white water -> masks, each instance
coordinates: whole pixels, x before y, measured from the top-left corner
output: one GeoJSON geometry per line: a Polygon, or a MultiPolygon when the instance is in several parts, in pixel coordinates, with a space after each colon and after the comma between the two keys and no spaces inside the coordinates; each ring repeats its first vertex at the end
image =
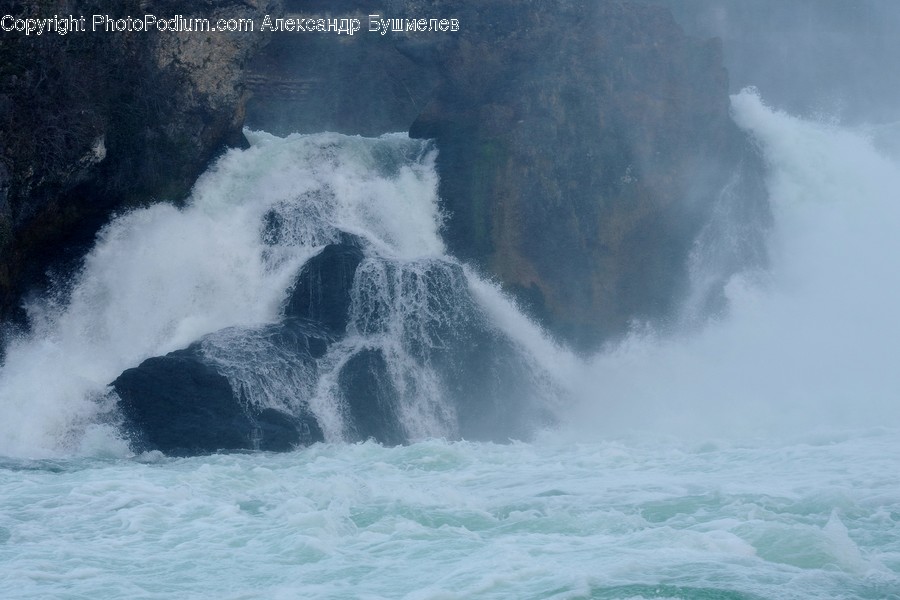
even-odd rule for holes
{"type": "MultiPolygon", "coordinates": [[[[0,372],[0,456],[41,457],[104,453],[127,455],[127,446],[107,422],[106,387],[123,371],[149,357],[167,353],[224,328],[274,322],[301,265],[344,232],[358,236],[368,245],[367,259],[360,268],[359,286],[371,288],[369,306],[356,306],[347,342],[335,346],[324,361],[321,381],[306,381],[294,365],[262,383],[247,368],[270,372],[272,365],[259,364],[258,352],[243,339],[219,348],[234,331],[220,332],[204,347],[261,401],[288,410],[297,387],[318,389],[310,401],[329,439],[340,440],[344,431],[334,385],[335,370],[356,346],[383,347],[402,392],[404,424],[412,439],[453,434],[452,407],[442,399],[433,375],[410,358],[412,342],[424,343],[427,324],[453,317],[455,298],[432,297],[423,288],[422,273],[432,265],[450,264],[438,231],[442,222],[438,209],[433,151],[428,143],[393,134],[374,139],[325,134],[279,138],[263,133],[250,133],[251,149],[231,151],[196,183],[188,207],[181,211],[165,204],[127,214],[105,227],[76,282],[69,305],[37,304],[28,308],[35,332],[11,344],[0,372]],[[388,281],[385,262],[406,285],[388,281]],[[377,279],[368,284],[367,273],[377,279]]],[[[519,317],[504,324],[525,354],[562,355],[528,320],[519,317]]],[[[465,277],[495,313],[517,313],[511,302],[469,273],[465,277]]]]}
{"type": "Polygon", "coordinates": [[[900,435],[875,434],[786,445],[689,444],[669,441],[513,444],[508,446],[432,441],[390,449],[373,444],[321,445],[286,455],[228,455],[144,463],[134,461],[6,462],[0,471],[0,597],[179,598],[465,599],[475,598],[783,600],[848,598],[891,599],[900,595],[900,497],[895,467],[900,435]]]}
{"type": "Polygon", "coordinates": [[[171,460],[152,455],[129,458],[126,446],[89,420],[104,411],[91,400],[122,369],[223,327],[272,321],[300,264],[334,234],[333,228],[310,226],[327,220],[368,239],[382,256],[407,262],[442,257],[434,173],[425,145],[396,138],[376,141],[325,135],[279,139],[257,134],[250,150],[232,152],[197,184],[192,205],[183,211],[160,207],[134,213],[110,226],[92,254],[68,308],[35,305],[36,334],[11,346],[0,375],[0,454],[18,457],[0,463],[0,597],[183,598],[618,598],[741,599],[900,598],[900,368],[900,321],[894,315],[900,296],[900,167],[858,131],[804,121],[770,110],[751,92],[733,98],[735,120],[758,140],[766,159],[775,220],[770,239],[771,270],[744,274],[729,283],[729,312],[699,332],[663,339],[646,331],[583,364],[553,346],[491,285],[467,272],[469,287],[483,311],[550,374],[573,384],[582,401],[562,412],[564,425],[531,444],[492,445],[428,440],[398,448],[330,443],[283,455],[250,454],[171,460]],[[333,190],[333,202],[299,202],[290,239],[264,244],[258,226],[269,207],[324,188],[333,190]],[[408,152],[402,167],[387,170],[378,153],[408,152]],[[337,152],[358,144],[358,160],[336,160],[337,152]]]}
{"type": "Polygon", "coordinates": [[[770,235],[771,269],[764,273],[744,273],[728,283],[729,314],[697,334],[660,339],[652,333],[636,333],[621,346],[596,357],[583,382],[591,396],[577,420],[603,426],[606,433],[635,428],[705,435],[785,434],[837,427],[883,425],[900,426],[900,321],[897,317],[900,294],[900,163],[882,154],[867,136],[828,124],[808,122],[768,109],[752,91],[733,97],[734,120],[761,144],[768,169],[767,182],[775,223],[770,235]]]}

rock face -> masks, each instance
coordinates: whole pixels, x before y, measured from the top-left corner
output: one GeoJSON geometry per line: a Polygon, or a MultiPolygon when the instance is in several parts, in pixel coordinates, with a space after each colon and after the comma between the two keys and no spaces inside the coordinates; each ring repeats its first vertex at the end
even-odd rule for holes
{"type": "Polygon", "coordinates": [[[373,439],[388,445],[396,445],[408,442],[396,405],[398,393],[390,377],[388,364],[382,350],[364,349],[347,360],[339,375],[339,385],[347,405],[349,416],[349,432],[351,441],[362,441],[373,439]]]}
{"type": "MultiPolygon", "coordinates": [[[[718,40],[699,41],[685,35],[666,8],[627,0],[530,2],[499,0],[487,3],[454,0],[386,0],[375,7],[351,1],[329,7],[288,1],[287,10],[304,15],[357,16],[366,26],[368,13],[385,17],[451,17],[460,19],[459,33],[358,33],[352,42],[286,35],[258,56],[251,70],[267,94],[252,101],[247,114],[255,127],[307,131],[323,127],[360,134],[408,128],[411,136],[437,139],[440,195],[449,216],[444,236],[452,253],[495,277],[559,337],[584,350],[624,333],[633,320],[662,322],[675,318],[675,311],[689,293],[688,263],[696,240],[727,186],[741,196],[742,211],[755,216],[764,229],[768,209],[757,156],[729,118],[728,83],[718,40]],[[293,91],[278,88],[277,81],[305,82],[293,91]]],[[[758,234],[749,234],[735,253],[735,268],[763,259],[758,234]]],[[[717,290],[710,288],[707,304],[714,305],[717,290]]]]}
{"type": "Polygon", "coordinates": [[[304,266],[288,301],[285,311],[286,316],[310,320],[318,323],[336,338],[344,333],[348,322],[354,276],[357,268],[364,257],[363,253],[358,242],[347,236],[348,240],[341,244],[332,244],[325,247],[320,254],[309,260],[304,266]]]}
{"type": "Polygon", "coordinates": [[[423,260],[411,265],[376,259],[367,259],[358,270],[350,330],[370,342],[344,365],[340,374],[341,392],[356,421],[364,424],[357,432],[362,438],[370,434],[381,442],[386,438],[368,433],[373,430],[384,432],[392,439],[409,440],[415,433],[408,422],[396,432],[382,424],[404,420],[398,417],[404,412],[414,412],[430,401],[441,401],[431,409],[431,418],[447,421],[446,436],[472,440],[504,442],[513,439],[529,439],[536,429],[552,422],[539,395],[545,391],[531,376],[540,370],[531,370],[525,354],[518,351],[508,339],[493,327],[472,296],[461,266],[439,260],[423,260]],[[377,416],[359,420],[368,410],[377,416]]]}
{"type": "MultiPolygon", "coordinates": [[[[258,95],[247,107],[248,125],[278,132],[332,130],[370,135],[399,130],[437,141],[440,195],[448,216],[444,234],[452,254],[494,276],[559,337],[585,350],[624,333],[633,320],[667,321],[690,290],[689,266],[698,243],[732,245],[719,261],[706,261],[716,275],[694,304],[714,307],[718,287],[733,270],[764,259],[757,226],[731,234],[722,223],[767,221],[757,158],[729,118],[728,85],[718,42],[687,38],[666,9],[629,0],[491,0],[396,0],[340,2],[285,0],[286,10],[299,16],[358,17],[366,29],[368,13],[390,18],[456,18],[460,32],[358,32],[356,37],[282,32],[263,53],[266,34],[89,34],[50,37],[0,36],[0,317],[8,318],[21,295],[53,263],[65,274],[112,211],[160,199],[181,200],[200,171],[225,144],[240,144],[247,87],[258,95]]],[[[444,260],[401,262],[377,257],[346,236],[306,264],[288,300],[282,321],[264,327],[222,330],[170,355],[148,359],[113,382],[127,425],[140,446],[182,454],[251,448],[284,449],[322,439],[333,423],[319,423],[308,403],[328,392],[339,404],[345,437],[403,444],[438,423],[453,437],[499,440],[524,436],[545,417],[530,396],[529,365],[477,309],[460,265],[444,260]]],[[[187,8],[174,0],[123,0],[116,13],[242,18],[280,17],[280,0],[202,0],[187,8]]],[[[106,14],[110,10],[97,0],[64,0],[53,5],[56,14],[106,14]]],[[[41,14],[46,2],[26,0],[9,9],[15,14],[41,14]]],[[[261,232],[273,244],[286,235],[274,218],[261,232]]]]}
{"type": "Polygon", "coordinates": [[[254,409],[245,406],[234,394],[227,379],[193,350],[187,349],[148,359],[135,368],[125,371],[112,383],[120,399],[119,406],[126,420],[126,430],[134,436],[133,445],[136,450],[159,450],[168,455],[183,456],[206,453],[251,449],[269,451],[286,451],[324,439],[314,418],[300,419],[272,408],[254,409]]]}
{"type": "Polygon", "coordinates": [[[524,18],[515,2],[498,2],[490,11],[465,13],[466,30],[455,51],[444,58],[445,80],[410,130],[411,136],[437,139],[442,196],[451,214],[447,242],[458,256],[482,265],[515,292],[551,329],[577,347],[588,348],[625,331],[632,319],[660,321],[671,317],[687,292],[689,253],[722,189],[736,176],[753,177],[743,171],[755,158],[729,117],[727,81],[717,41],[698,42],[685,36],[665,10],[628,2],[574,2],[544,3],[524,18]]]}
{"type": "MultiPolygon", "coordinates": [[[[118,397],[118,406],[125,420],[124,429],[131,438],[135,451],[159,450],[169,455],[183,456],[224,451],[247,450],[284,451],[324,440],[323,433],[315,418],[304,405],[260,406],[249,401],[246,388],[236,386],[223,372],[234,374],[228,367],[233,348],[215,348],[223,342],[221,337],[211,336],[185,349],[145,360],[137,367],[124,371],[111,385],[118,397]]],[[[294,364],[314,365],[314,360],[324,349],[324,341],[308,328],[288,322],[256,330],[230,331],[223,338],[231,340],[263,341],[262,349],[277,367],[279,356],[289,352],[294,364]]]]}
{"type": "Polygon", "coordinates": [[[207,0],[186,4],[169,0],[125,0],[114,7],[96,0],[70,0],[54,3],[24,0],[2,10],[15,16],[87,15],[87,31],[37,36],[8,31],[0,35],[0,207],[0,318],[13,317],[21,293],[30,287],[40,287],[45,268],[61,262],[61,271],[72,270],[67,261],[80,256],[113,210],[157,200],[181,201],[205,165],[227,144],[241,144],[244,106],[244,65],[269,38],[261,33],[90,32],[92,14],[120,17],[153,14],[159,17],[246,18],[261,19],[265,13],[278,14],[281,0],[207,0]]]}
{"type": "MultiPolygon", "coordinates": [[[[721,191],[735,178],[749,197],[747,210],[765,220],[766,207],[757,158],[728,117],[728,87],[719,43],[687,38],[664,7],[627,0],[558,0],[551,2],[432,0],[384,0],[380,3],[284,0],[284,12],[298,16],[358,17],[366,30],[369,16],[458,18],[460,32],[323,34],[87,34],[60,36],[0,35],[4,59],[0,71],[0,317],[10,318],[23,291],[40,283],[48,264],[66,274],[112,211],[157,199],[181,199],[205,164],[226,143],[239,143],[247,88],[255,94],[246,106],[247,124],[277,132],[331,130],[369,135],[408,129],[413,136],[437,139],[440,194],[449,215],[445,236],[452,252],[498,279],[553,332],[578,347],[588,348],[623,333],[633,320],[665,321],[688,293],[687,265],[691,249],[721,191]]],[[[128,0],[117,9],[122,13],[261,19],[264,14],[281,15],[281,0],[208,0],[186,7],[172,0],[128,0]]],[[[109,13],[98,0],[69,0],[54,7],[56,14],[109,13]]],[[[19,1],[13,14],[40,14],[41,2],[19,1]]],[[[739,254],[759,256],[759,241],[748,239],[739,254]]]]}
{"type": "MultiPolygon", "coordinates": [[[[323,131],[374,136],[389,132],[406,131],[430,99],[440,79],[439,66],[435,60],[418,60],[417,48],[399,50],[392,37],[366,32],[368,14],[423,15],[423,10],[416,10],[412,3],[374,3],[368,0],[285,0],[285,14],[306,17],[354,17],[360,19],[363,28],[353,36],[280,34],[275,36],[264,52],[258,54],[248,67],[248,85],[253,95],[247,106],[247,125],[281,135],[297,132],[316,133],[323,131]]],[[[421,50],[430,56],[451,39],[446,33],[436,37],[424,34],[421,50]]],[[[442,2],[433,9],[443,11],[442,2]]]]}

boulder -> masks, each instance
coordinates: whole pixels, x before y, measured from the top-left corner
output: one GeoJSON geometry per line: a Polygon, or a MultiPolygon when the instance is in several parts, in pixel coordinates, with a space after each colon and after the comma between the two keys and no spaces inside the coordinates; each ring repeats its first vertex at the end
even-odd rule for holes
{"type": "Polygon", "coordinates": [[[349,235],[344,243],[327,245],[319,254],[311,258],[302,268],[300,274],[287,302],[285,310],[285,317],[303,319],[313,322],[335,337],[343,335],[348,323],[354,277],[357,268],[364,258],[363,252],[358,242],[349,235]]]}
{"type": "Polygon", "coordinates": [[[383,352],[377,349],[363,349],[346,361],[339,374],[339,384],[343,400],[346,404],[348,421],[347,427],[351,437],[350,441],[362,441],[373,439],[385,445],[397,445],[409,442],[397,412],[398,392],[390,376],[386,359],[383,352]]]}
{"type": "MultiPolygon", "coordinates": [[[[403,430],[395,431],[388,423],[401,418],[396,408],[401,402],[411,406],[438,399],[426,397],[438,393],[452,416],[448,435],[473,440],[505,441],[530,438],[536,428],[547,423],[549,416],[542,407],[543,383],[535,380],[527,355],[492,325],[472,296],[462,266],[438,258],[399,263],[384,259],[369,259],[361,266],[357,276],[359,306],[354,313],[351,329],[377,347],[359,353],[345,365],[340,381],[353,423],[365,422],[365,434],[384,442],[384,430],[397,440],[403,439],[403,430]],[[388,371],[386,356],[395,362],[388,371]],[[362,417],[368,410],[375,416],[362,417]]],[[[443,420],[444,415],[434,415],[435,420],[443,420]]]]}
{"type": "MultiPolygon", "coordinates": [[[[322,431],[313,415],[306,408],[294,409],[291,413],[271,407],[264,407],[249,400],[247,390],[242,386],[236,394],[232,384],[223,373],[222,355],[211,355],[204,350],[202,341],[185,349],[145,360],[137,367],[124,371],[111,385],[118,397],[118,406],[125,420],[124,428],[131,436],[135,450],[159,450],[169,455],[182,456],[241,450],[285,451],[324,440],[322,431]]],[[[269,334],[278,335],[294,344],[289,351],[303,359],[309,357],[308,349],[320,346],[316,338],[306,344],[294,326],[285,325],[268,327],[269,334]],[[271,332],[273,327],[281,328],[280,332],[271,332]]]]}
{"type": "Polygon", "coordinates": [[[119,397],[119,406],[127,422],[126,429],[131,431],[136,438],[138,449],[157,449],[169,455],[186,455],[252,448],[253,421],[235,397],[228,380],[190,350],[180,350],[164,356],[147,359],[137,367],[125,371],[111,384],[119,397]]]}

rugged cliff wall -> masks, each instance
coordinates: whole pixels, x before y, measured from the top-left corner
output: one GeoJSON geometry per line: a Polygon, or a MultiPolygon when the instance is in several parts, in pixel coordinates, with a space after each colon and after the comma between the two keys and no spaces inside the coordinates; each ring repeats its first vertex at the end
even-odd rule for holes
{"type": "Polygon", "coordinates": [[[0,318],[14,317],[20,295],[32,286],[40,287],[45,268],[69,257],[78,257],[113,210],[157,200],[181,200],[207,164],[226,144],[240,144],[245,99],[243,66],[269,37],[261,33],[90,32],[92,14],[120,17],[153,14],[160,17],[255,18],[280,11],[280,0],[210,0],[188,3],[165,0],[129,0],[112,4],[95,0],[32,0],[8,4],[0,12],[18,17],[86,16],[88,31],[24,36],[21,32],[0,32],[0,206],[0,318]]]}
{"type": "Polygon", "coordinates": [[[753,158],[729,116],[728,85],[718,40],[696,40],[685,36],[666,10],[630,2],[580,2],[542,3],[525,14],[515,2],[499,2],[506,10],[468,11],[456,51],[445,56],[442,71],[446,76],[430,104],[411,127],[412,136],[436,138],[440,151],[441,194],[453,216],[449,224],[448,239],[456,254],[479,263],[516,292],[552,329],[581,347],[624,332],[632,319],[660,321],[671,317],[688,291],[688,257],[694,242],[724,186],[753,158]]]}

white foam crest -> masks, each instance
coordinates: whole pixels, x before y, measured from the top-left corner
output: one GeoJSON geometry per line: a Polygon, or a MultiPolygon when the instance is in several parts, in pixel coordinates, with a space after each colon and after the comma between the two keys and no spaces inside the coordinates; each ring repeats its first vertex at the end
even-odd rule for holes
{"type": "MultiPolygon", "coordinates": [[[[214,362],[226,376],[231,387],[242,400],[261,408],[273,408],[289,414],[299,414],[305,406],[303,401],[310,397],[314,389],[317,375],[316,369],[303,348],[291,343],[291,334],[287,332],[269,331],[264,328],[255,330],[229,328],[217,332],[203,339],[201,347],[204,356],[214,362]]],[[[303,337],[293,339],[299,342],[303,337]]]]}
{"type": "Polygon", "coordinates": [[[619,347],[595,357],[591,371],[581,382],[594,425],[605,424],[604,431],[647,428],[710,434],[791,432],[812,428],[897,422],[900,372],[893,364],[900,351],[900,319],[895,318],[900,299],[900,217],[897,192],[900,187],[900,166],[877,150],[865,136],[827,124],[804,121],[766,107],[755,93],[747,91],[732,98],[735,121],[758,140],[768,164],[767,184],[775,218],[770,247],[773,265],[762,286],[754,274],[737,275],[726,287],[730,313],[698,334],[661,339],[652,333],[635,333],[619,347]]]}
{"type": "Polygon", "coordinates": [[[567,379],[583,366],[574,353],[558,343],[537,323],[522,312],[514,300],[502,290],[499,285],[484,278],[477,274],[469,267],[464,267],[469,288],[476,300],[489,317],[492,323],[538,360],[543,365],[562,379],[567,379]]]}
{"type": "Polygon", "coordinates": [[[461,268],[447,260],[427,258],[388,261],[378,258],[368,258],[358,268],[353,288],[348,333],[361,345],[380,349],[385,357],[390,377],[398,396],[396,410],[407,435],[414,440],[456,435],[456,418],[452,399],[447,397],[439,376],[430,363],[432,351],[450,348],[456,327],[464,326],[468,319],[477,318],[474,307],[461,294],[465,284],[461,268]]]}
{"type": "Polygon", "coordinates": [[[384,254],[399,256],[440,255],[444,249],[438,233],[441,221],[436,201],[437,178],[433,166],[434,153],[427,142],[396,135],[368,139],[326,134],[281,138],[250,131],[251,149],[229,151],[197,181],[186,209],[158,205],[121,216],[104,228],[74,283],[70,301],[64,307],[42,302],[29,307],[34,332],[9,344],[0,377],[0,455],[42,456],[79,451],[79,439],[104,408],[97,399],[120,372],[148,357],[182,348],[204,335],[231,326],[249,326],[274,320],[300,266],[324,244],[335,241],[340,229],[361,235],[384,254]]]}
{"type": "MultiPolygon", "coordinates": [[[[442,255],[445,247],[438,233],[442,220],[436,201],[438,179],[434,167],[435,151],[430,144],[421,140],[411,140],[404,134],[388,134],[375,139],[329,133],[312,135],[291,135],[283,139],[263,132],[247,132],[250,140],[264,150],[277,149],[276,160],[265,168],[284,173],[279,179],[304,191],[325,187],[332,191],[327,206],[319,208],[335,228],[365,237],[383,254],[407,258],[442,255]]],[[[261,188],[253,193],[272,193],[261,188]]]]}

